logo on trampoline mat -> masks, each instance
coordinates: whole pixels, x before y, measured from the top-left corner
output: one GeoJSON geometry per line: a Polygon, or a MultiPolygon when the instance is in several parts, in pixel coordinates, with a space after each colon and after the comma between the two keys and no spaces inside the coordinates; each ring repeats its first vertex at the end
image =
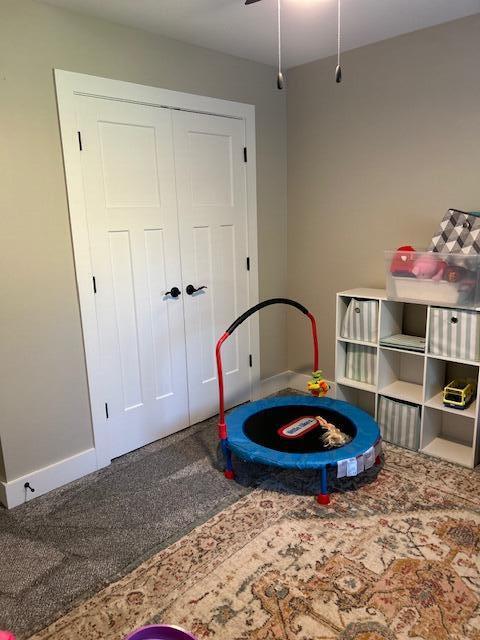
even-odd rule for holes
{"type": "Polygon", "coordinates": [[[304,416],[293,421],[279,428],[277,432],[281,437],[290,439],[302,437],[307,433],[320,425],[319,421],[313,416],[304,416]]]}

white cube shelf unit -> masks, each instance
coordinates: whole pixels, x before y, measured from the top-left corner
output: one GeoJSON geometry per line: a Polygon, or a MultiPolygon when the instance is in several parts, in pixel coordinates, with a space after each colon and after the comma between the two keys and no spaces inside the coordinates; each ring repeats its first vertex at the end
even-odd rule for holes
{"type": "Polygon", "coordinates": [[[440,305],[424,305],[388,300],[385,290],[377,289],[359,288],[338,293],[336,313],[336,397],[358,406],[377,419],[379,400],[381,396],[418,405],[421,411],[420,452],[471,468],[479,462],[479,403],[477,399],[465,410],[450,408],[443,405],[442,392],[445,385],[455,378],[467,378],[475,380],[479,386],[480,361],[462,360],[429,353],[430,314],[432,308],[440,305]],[[351,299],[378,301],[379,308],[377,336],[375,342],[348,339],[341,336],[342,324],[351,299]],[[375,372],[373,384],[346,378],[347,347],[348,343],[364,345],[372,349],[375,355],[375,372]],[[426,337],[426,353],[397,348],[381,346],[380,341],[384,338],[400,333],[426,337]]]}

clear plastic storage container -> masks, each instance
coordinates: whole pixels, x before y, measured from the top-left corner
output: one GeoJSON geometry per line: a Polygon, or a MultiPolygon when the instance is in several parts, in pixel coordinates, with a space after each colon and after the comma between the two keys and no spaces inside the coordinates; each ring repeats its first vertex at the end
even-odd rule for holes
{"type": "Polygon", "coordinates": [[[390,251],[385,251],[386,277],[386,287],[388,298],[401,301],[432,304],[442,306],[470,308],[480,309],[480,255],[466,255],[455,253],[438,253],[423,251],[390,251]]]}

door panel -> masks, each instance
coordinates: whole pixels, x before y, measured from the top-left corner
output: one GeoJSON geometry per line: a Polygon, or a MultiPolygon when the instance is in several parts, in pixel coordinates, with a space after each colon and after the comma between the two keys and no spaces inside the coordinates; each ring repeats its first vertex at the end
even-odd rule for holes
{"type": "MultiPolygon", "coordinates": [[[[220,206],[231,207],[233,203],[232,166],[232,138],[228,135],[209,135],[205,132],[195,131],[188,131],[188,143],[190,162],[191,197],[193,206],[220,206]]],[[[189,114],[185,117],[183,113],[176,120],[212,118],[211,116],[199,116],[189,114]]]]}
{"type": "Polygon", "coordinates": [[[188,425],[188,405],[183,308],[183,295],[176,299],[164,294],[173,286],[182,287],[180,263],[171,112],[166,109],[97,98],[78,97],[80,127],[82,132],[83,150],[81,154],[91,255],[97,286],[96,305],[103,379],[109,416],[106,424],[109,434],[112,458],[125,453],[188,425]]]}
{"type": "Polygon", "coordinates": [[[105,197],[107,209],[131,207],[142,207],[155,208],[160,206],[156,156],[156,128],[152,126],[141,126],[124,123],[98,122],[101,150],[105,197]]]}
{"type": "Polygon", "coordinates": [[[143,405],[138,336],[139,330],[135,305],[135,291],[132,272],[130,235],[128,231],[111,231],[108,233],[115,308],[115,317],[122,378],[123,402],[123,410],[127,410],[143,405]]]}
{"type": "MultiPolygon", "coordinates": [[[[195,335],[191,337],[198,342],[196,352],[200,357],[199,361],[200,377],[201,382],[205,383],[216,379],[215,364],[212,354],[215,347],[215,341],[216,335],[215,331],[213,301],[212,295],[208,296],[207,290],[196,293],[191,303],[196,320],[194,328],[187,324],[189,330],[194,329],[195,335]]],[[[191,282],[195,282],[194,286],[201,286],[197,283],[212,283],[213,277],[212,231],[210,227],[192,227],[194,277],[191,282]]],[[[191,283],[188,277],[185,282],[191,283]]],[[[191,378],[194,372],[189,372],[191,378]]]]}
{"type": "Polygon", "coordinates": [[[158,295],[159,291],[168,291],[168,283],[166,279],[165,250],[165,232],[161,229],[146,229],[145,234],[145,246],[147,277],[148,298],[153,346],[153,351],[155,379],[155,398],[160,399],[174,393],[172,370],[172,355],[169,326],[168,306],[164,304],[163,298],[158,295]]]}
{"type": "MultiPolygon", "coordinates": [[[[190,284],[207,288],[184,298],[190,414],[191,423],[198,422],[216,413],[218,406],[218,387],[214,354],[216,341],[235,318],[248,308],[247,233],[246,177],[243,155],[245,133],[243,120],[176,111],[173,115],[176,171],[182,265],[182,278],[184,287],[190,284]]],[[[248,323],[244,323],[222,348],[227,403],[232,406],[250,398],[249,345],[248,323]]]]}

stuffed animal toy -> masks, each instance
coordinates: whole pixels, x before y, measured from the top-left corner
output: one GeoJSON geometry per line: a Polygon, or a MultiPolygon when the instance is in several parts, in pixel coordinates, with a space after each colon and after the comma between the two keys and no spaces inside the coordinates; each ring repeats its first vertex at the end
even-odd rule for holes
{"type": "Polygon", "coordinates": [[[341,446],[351,441],[351,437],[343,432],[335,426],[327,421],[327,420],[320,416],[316,416],[316,419],[325,431],[321,438],[325,446],[334,448],[341,446]]]}
{"type": "Polygon", "coordinates": [[[412,273],[416,278],[429,279],[436,281],[441,280],[446,266],[446,263],[437,257],[432,253],[428,254],[424,254],[417,259],[412,269],[412,273]]]}
{"type": "Polygon", "coordinates": [[[407,245],[398,248],[391,262],[390,270],[393,276],[398,277],[413,277],[412,270],[416,260],[415,249],[411,246],[407,245]]]}

